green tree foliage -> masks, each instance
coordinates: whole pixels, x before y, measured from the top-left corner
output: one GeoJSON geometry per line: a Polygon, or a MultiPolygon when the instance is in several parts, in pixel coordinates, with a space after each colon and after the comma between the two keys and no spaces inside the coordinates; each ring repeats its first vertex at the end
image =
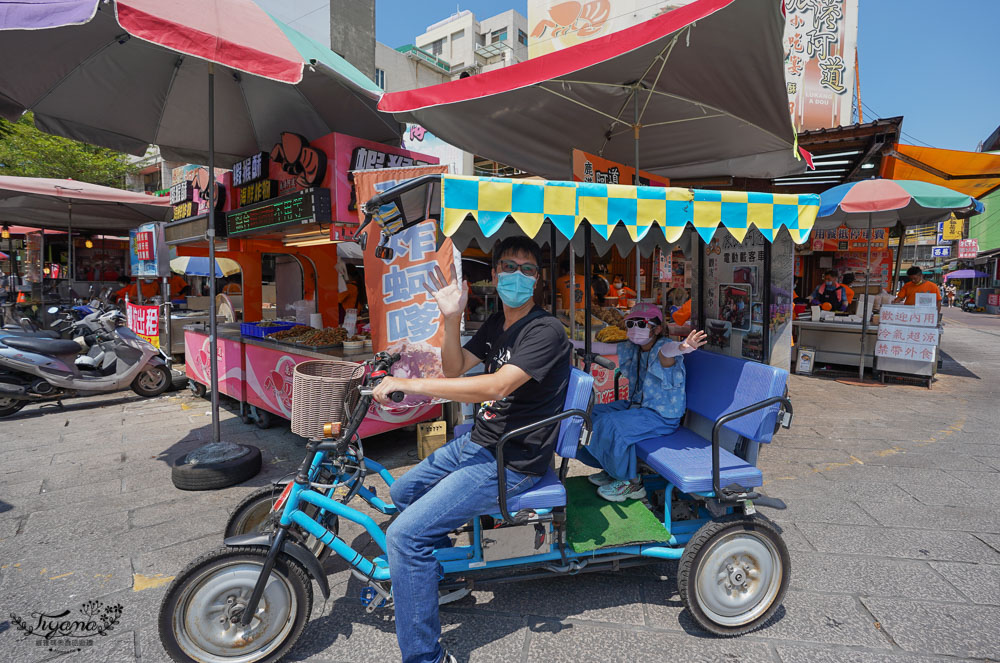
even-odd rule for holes
{"type": "Polygon", "coordinates": [[[14,124],[0,118],[0,175],[58,178],[66,178],[119,188],[125,188],[127,175],[134,173],[137,169],[127,158],[125,154],[112,150],[48,134],[37,129],[34,125],[32,114],[27,112],[14,124]]]}

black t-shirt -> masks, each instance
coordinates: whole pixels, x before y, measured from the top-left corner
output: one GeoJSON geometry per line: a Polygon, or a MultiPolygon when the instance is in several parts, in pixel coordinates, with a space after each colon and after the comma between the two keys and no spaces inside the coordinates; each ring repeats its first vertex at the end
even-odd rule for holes
{"type": "MultiPolygon", "coordinates": [[[[555,317],[545,314],[528,321],[504,337],[504,314],[500,311],[490,317],[464,347],[484,362],[486,373],[493,373],[508,362],[524,370],[532,378],[503,400],[483,403],[477,413],[471,437],[472,441],[493,451],[502,436],[507,432],[538,421],[562,411],[565,401],[572,349],[563,326],[555,317]]],[[[532,475],[543,475],[550,465],[558,434],[558,424],[531,432],[522,438],[509,440],[504,447],[505,466],[513,470],[532,475]]]]}

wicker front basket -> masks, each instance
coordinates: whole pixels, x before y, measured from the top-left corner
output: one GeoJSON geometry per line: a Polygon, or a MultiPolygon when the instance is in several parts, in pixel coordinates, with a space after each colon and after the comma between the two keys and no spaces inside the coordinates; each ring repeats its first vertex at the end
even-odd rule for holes
{"type": "Polygon", "coordinates": [[[345,414],[356,402],[358,395],[357,388],[364,374],[364,365],[350,362],[338,361],[306,361],[295,366],[293,376],[291,429],[293,433],[309,439],[323,438],[323,425],[329,423],[344,422],[345,414]]]}

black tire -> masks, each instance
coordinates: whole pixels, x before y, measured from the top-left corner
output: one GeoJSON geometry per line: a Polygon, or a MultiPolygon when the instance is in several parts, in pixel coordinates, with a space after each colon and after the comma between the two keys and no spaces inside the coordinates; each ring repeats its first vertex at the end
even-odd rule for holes
{"type": "Polygon", "coordinates": [[[237,458],[217,463],[200,463],[195,465],[187,463],[187,454],[181,456],[172,461],[171,478],[173,483],[178,489],[195,491],[224,488],[248,480],[260,472],[262,461],[260,449],[254,446],[245,445],[249,452],[237,458]]]}
{"type": "Polygon", "coordinates": [[[150,398],[159,396],[172,386],[172,375],[170,371],[166,366],[160,365],[148,366],[135,377],[130,386],[135,393],[143,397],[150,398]]]}
{"type": "MultiPolygon", "coordinates": [[[[186,631],[186,624],[193,623],[191,611],[198,610],[199,590],[207,597],[215,596],[220,599],[231,592],[244,599],[249,596],[259,572],[253,574],[253,567],[262,567],[268,551],[263,547],[235,547],[221,549],[200,557],[187,566],[171,583],[161,603],[158,619],[158,627],[161,643],[171,658],[179,663],[197,663],[239,656],[246,663],[268,663],[279,660],[290,651],[304,630],[312,609],[313,593],[311,580],[299,563],[284,553],[277,558],[265,591],[275,591],[278,598],[283,598],[283,589],[288,595],[288,615],[263,613],[266,620],[257,619],[246,629],[258,638],[269,635],[267,642],[247,641],[238,635],[233,635],[232,651],[220,656],[200,647],[204,640],[215,637],[215,645],[229,639],[228,633],[219,633],[217,624],[193,634],[186,631]],[[224,589],[212,584],[213,575],[227,574],[227,585],[224,589]],[[265,646],[258,657],[253,657],[254,645],[265,646]]],[[[235,614],[229,607],[212,612],[212,622],[218,614],[220,623],[226,624],[226,616],[235,614]]],[[[269,609],[280,602],[262,600],[258,608],[269,609]]],[[[226,630],[236,634],[241,633],[238,625],[227,624],[226,630]]]]}
{"type": "Polygon", "coordinates": [[[274,416],[269,412],[258,407],[254,407],[253,419],[256,426],[261,429],[269,429],[274,423],[274,416]]]}
{"type": "MultiPolygon", "coordinates": [[[[699,626],[711,633],[721,636],[736,636],[752,631],[766,622],[781,605],[789,583],[791,568],[788,551],[777,528],[772,522],[760,515],[749,517],[732,515],[704,524],[688,543],[679,562],[677,583],[681,600],[699,626]],[[716,585],[733,582],[754,585],[746,590],[747,600],[756,601],[744,612],[728,617],[715,612],[702,595],[699,589],[711,585],[712,577],[716,585]],[[735,556],[726,553],[740,550],[741,539],[761,541],[761,549],[749,550],[740,558],[750,563],[742,566],[735,556]],[[750,571],[755,567],[760,578],[760,570],[765,564],[777,567],[766,577],[766,583],[759,579],[756,584],[750,571]],[[732,558],[736,565],[728,565],[726,570],[711,568],[732,558]],[[764,550],[769,560],[757,559],[755,553],[764,550]],[[729,574],[722,580],[718,580],[719,571],[729,574]],[[703,573],[711,574],[699,585],[703,573]],[[775,573],[781,574],[777,579],[773,577],[775,573]]],[[[727,585],[726,594],[731,597],[734,593],[732,585],[727,585]]]]}
{"type": "MultiPolygon", "coordinates": [[[[21,400],[17,400],[13,398],[5,397],[0,396],[0,418],[6,417],[14,414],[27,405],[28,401],[21,400]]],[[[15,378],[8,378],[0,377],[0,381],[6,384],[21,385],[15,378]]]]}
{"type": "MultiPolygon", "coordinates": [[[[232,511],[227,521],[224,532],[225,538],[252,533],[264,533],[269,534],[274,531],[280,518],[280,513],[273,512],[273,505],[282,492],[283,486],[265,486],[247,495],[232,511]]],[[[331,549],[293,523],[289,531],[289,536],[308,550],[322,562],[330,555],[331,549]]],[[[329,514],[324,525],[337,536],[339,532],[339,518],[329,514]]],[[[314,504],[302,503],[301,510],[314,519],[319,510],[314,504]]]]}
{"type": "Polygon", "coordinates": [[[207,391],[206,386],[194,380],[188,379],[188,388],[192,393],[195,397],[202,398],[206,395],[207,391]]]}

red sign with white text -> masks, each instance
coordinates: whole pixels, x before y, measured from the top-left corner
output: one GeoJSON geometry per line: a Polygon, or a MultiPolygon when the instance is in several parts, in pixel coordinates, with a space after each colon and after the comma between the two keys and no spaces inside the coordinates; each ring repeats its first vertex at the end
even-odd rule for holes
{"type": "Polygon", "coordinates": [[[143,261],[155,260],[154,243],[154,234],[150,231],[143,231],[136,234],[136,251],[138,260],[143,261]]]}
{"type": "Polygon", "coordinates": [[[156,347],[159,347],[159,307],[154,305],[152,306],[141,306],[129,302],[127,306],[127,312],[128,328],[144,339],[152,344],[156,347]]]}

